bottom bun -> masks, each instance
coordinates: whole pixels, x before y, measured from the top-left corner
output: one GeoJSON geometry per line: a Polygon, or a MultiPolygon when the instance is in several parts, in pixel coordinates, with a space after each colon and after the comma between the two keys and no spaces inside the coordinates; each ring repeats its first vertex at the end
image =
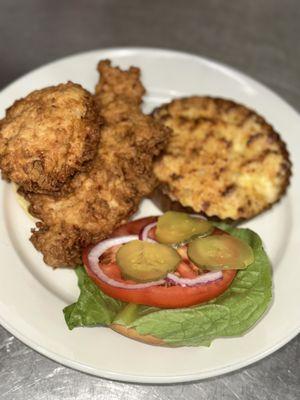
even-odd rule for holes
{"type": "Polygon", "coordinates": [[[134,328],[129,328],[123,325],[117,324],[112,324],[111,323],[110,328],[119,333],[125,336],[138,341],[148,344],[153,345],[171,347],[161,339],[158,338],[152,335],[146,334],[148,335],[142,335],[137,332],[134,328]]]}

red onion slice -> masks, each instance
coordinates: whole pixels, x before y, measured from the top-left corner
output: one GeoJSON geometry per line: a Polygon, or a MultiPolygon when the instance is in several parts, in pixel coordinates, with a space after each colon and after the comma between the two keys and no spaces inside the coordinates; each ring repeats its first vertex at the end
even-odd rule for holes
{"type": "Polygon", "coordinates": [[[148,287],[161,285],[165,283],[165,279],[138,284],[126,284],[115,280],[109,277],[103,272],[99,263],[99,257],[107,250],[112,247],[126,243],[138,239],[138,235],[129,235],[108,239],[103,241],[94,246],[90,251],[88,255],[88,260],[91,271],[101,280],[106,283],[112,286],[125,289],[143,289],[148,287]]]}
{"type": "Polygon", "coordinates": [[[195,286],[201,284],[206,284],[217,280],[222,279],[223,275],[222,271],[215,271],[213,272],[209,272],[192,279],[186,278],[181,278],[174,274],[170,273],[168,273],[167,278],[170,282],[184,287],[187,286],[195,286]]]}
{"type": "Polygon", "coordinates": [[[148,237],[148,235],[151,229],[157,225],[157,223],[156,221],[147,225],[140,231],[139,235],[139,239],[143,241],[147,241],[149,242],[156,243],[156,241],[148,237]]]}

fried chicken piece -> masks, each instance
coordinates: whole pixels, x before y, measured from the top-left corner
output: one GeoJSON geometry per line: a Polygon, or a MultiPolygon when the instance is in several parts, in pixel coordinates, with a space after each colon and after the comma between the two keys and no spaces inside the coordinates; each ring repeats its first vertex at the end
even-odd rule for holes
{"type": "Polygon", "coordinates": [[[69,183],[69,194],[57,198],[48,195],[24,194],[30,203],[29,211],[42,221],[37,224],[38,230],[33,232],[31,240],[35,247],[43,253],[45,262],[50,265],[56,267],[68,266],[73,267],[82,262],[81,257],[82,248],[109,236],[117,226],[126,221],[137,209],[142,197],[151,193],[157,183],[152,171],[154,157],[158,155],[165,145],[168,138],[169,131],[151,118],[143,114],[140,109],[141,100],[144,90],[139,78],[140,74],[139,69],[131,67],[128,71],[123,71],[118,68],[112,68],[109,61],[101,61],[98,67],[100,74],[100,82],[97,86],[95,99],[104,122],[97,154],[93,162],[92,168],[87,172],[79,174],[69,183]]]}
{"type": "Polygon", "coordinates": [[[2,171],[2,177],[18,184],[25,190],[40,193],[48,193],[60,190],[63,184],[78,172],[86,168],[88,162],[94,158],[100,136],[100,121],[92,95],[79,85],[70,82],[34,91],[24,98],[15,102],[7,111],[6,116],[0,123],[0,167],[2,171]]]}
{"type": "MultiPolygon", "coordinates": [[[[155,164],[154,169],[155,174],[162,184],[162,192],[169,197],[169,207],[180,209],[179,204],[192,212],[201,212],[209,216],[216,216],[221,219],[230,219],[235,220],[252,218],[278,201],[285,192],[288,185],[291,172],[291,164],[286,146],[278,134],[263,118],[253,111],[242,105],[229,100],[209,97],[194,96],[189,98],[177,99],[168,104],[162,106],[154,111],[154,118],[172,129],[171,138],[164,154],[155,164]]],[[[162,209],[167,202],[166,199],[162,199],[162,209]]]]}

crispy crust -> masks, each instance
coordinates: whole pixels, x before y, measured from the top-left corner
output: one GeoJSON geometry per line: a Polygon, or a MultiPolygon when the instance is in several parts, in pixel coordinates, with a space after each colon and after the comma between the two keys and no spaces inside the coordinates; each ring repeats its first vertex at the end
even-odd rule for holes
{"type": "Polygon", "coordinates": [[[291,175],[291,163],[285,143],[281,139],[278,133],[258,114],[244,106],[229,100],[217,98],[196,96],[175,100],[154,110],[153,114],[154,118],[173,130],[169,144],[161,158],[155,163],[154,171],[161,184],[161,190],[169,197],[172,202],[178,202],[184,207],[211,217],[235,220],[251,218],[270,207],[279,200],[286,191],[291,175]]]}
{"type": "Polygon", "coordinates": [[[142,98],[145,93],[145,89],[140,79],[140,69],[132,66],[127,70],[122,70],[118,67],[112,68],[110,60],[103,60],[98,63],[97,69],[101,78],[97,84],[95,90],[95,99],[99,108],[106,107],[111,103],[117,100],[125,107],[128,106],[133,105],[139,106],[142,102],[142,98]]]}
{"type": "Polygon", "coordinates": [[[24,190],[37,193],[48,193],[59,191],[66,182],[78,172],[86,169],[90,161],[94,158],[100,136],[101,119],[97,111],[92,95],[79,85],[69,82],[66,84],[62,84],[34,91],[24,98],[17,101],[7,110],[6,117],[0,122],[0,166],[3,178],[14,182],[21,186],[24,190]]]}
{"type": "Polygon", "coordinates": [[[110,328],[119,333],[131,339],[135,340],[151,345],[170,347],[167,343],[160,339],[152,335],[142,335],[137,332],[134,328],[129,328],[125,326],[118,324],[113,324],[109,326],[111,327],[110,328]]]}
{"type": "Polygon", "coordinates": [[[169,131],[151,117],[144,115],[140,109],[141,97],[144,90],[140,82],[139,71],[135,67],[125,71],[112,67],[108,61],[104,61],[99,64],[100,80],[96,94],[96,104],[104,121],[97,153],[91,164],[91,168],[87,171],[78,174],[64,186],[64,191],[57,196],[31,193],[20,191],[30,203],[29,212],[40,220],[30,239],[36,248],[43,253],[45,263],[55,267],[73,267],[81,262],[82,249],[107,237],[121,224],[126,221],[137,209],[140,202],[143,197],[150,194],[157,184],[153,171],[153,158],[159,154],[164,147],[168,138],[169,131]]]}

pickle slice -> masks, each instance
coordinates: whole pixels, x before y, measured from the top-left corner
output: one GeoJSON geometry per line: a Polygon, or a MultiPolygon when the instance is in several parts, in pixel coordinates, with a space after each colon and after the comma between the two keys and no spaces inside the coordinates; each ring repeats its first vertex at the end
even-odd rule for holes
{"type": "Polygon", "coordinates": [[[210,270],[221,269],[244,269],[254,261],[254,256],[252,248],[246,243],[235,237],[227,235],[214,235],[203,238],[197,239],[188,244],[188,255],[194,264],[200,267],[205,267],[210,270]]]}
{"type": "Polygon", "coordinates": [[[163,215],[158,218],[157,226],[156,231],[156,238],[160,243],[169,244],[183,244],[196,237],[201,236],[205,236],[211,233],[213,229],[213,225],[209,222],[198,218],[194,218],[185,213],[178,212],[172,211],[168,211],[163,215]]]}
{"type": "Polygon", "coordinates": [[[170,272],[175,271],[181,259],[177,251],[170,247],[162,244],[149,242],[145,241],[135,240],[125,244],[121,247],[119,249],[116,255],[116,261],[120,268],[123,278],[132,279],[138,282],[143,282],[154,281],[165,277],[170,272]]]}

